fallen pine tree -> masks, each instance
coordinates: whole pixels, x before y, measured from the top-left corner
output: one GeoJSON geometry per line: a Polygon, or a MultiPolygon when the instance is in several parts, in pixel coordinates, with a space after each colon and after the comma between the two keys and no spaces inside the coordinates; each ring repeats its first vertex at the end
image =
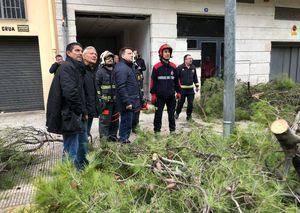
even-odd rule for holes
{"type": "Polygon", "coordinates": [[[30,179],[30,174],[27,174],[24,170],[27,166],[41,162],[41,158],[38,154],[37,151],[43,147],[45,143],[57,141],[61,141],[43,130],[35,128],[31,126],[22,126],[24,127],[10,128],[5,128],[0,131],[0,190],[9,189],[13,187],[18,178],[14,178],[19,176],[23,176],[23,179],[30,179]]]}
{"type": "Polygon", "coordinates": [[[60,164],[54,171],[51,180],[38,180],[36,184],[37,188],[34,210],[50,212],[296,212],[298,208],[298,198],[293,190],[298,184],[296,173],[290,169],[288,177],[285,181],[279,179],[275,172],[269,169],[276,167],[277,163],[284,158],[284,153],[280,151],[280,147],[275,138],[269,130],[259,125],[254,125],[244,129],[238,128],[231,138],[224,139],[219,135],[214,134],[210,129],[195,129],[189,133],[165,137],[159,137],[147,132],[140,132],[134,143],[124,146],[113,143],[101,142],[101,146],[89,154],[90,164],[81,172],[76,171],[71,163],[60,164]]]}
{"type": "MultiPolygon", "coordinates": [[[[289,123],[293,121],[300,106],[300,85],[295,83],[285,76],[281,76],[267,83],[263,83],[255,85],[251,85],[248,83],[238,81],[235,88],[236,98],[236,107],[235,116],[237,121],[242,120],[250,120],[264,124],[268,127],[276,118],[283,118],[289,122],[289,123]]],[[[223,103],[224,83],[222,79],[214,78],[206,80],[201,90],[201,100],[195,101],[194,103],[196,111],[200,114],[201,118],[205,120],[210,120],[216,118],[222,118],[223,114],[223,103]]]]}

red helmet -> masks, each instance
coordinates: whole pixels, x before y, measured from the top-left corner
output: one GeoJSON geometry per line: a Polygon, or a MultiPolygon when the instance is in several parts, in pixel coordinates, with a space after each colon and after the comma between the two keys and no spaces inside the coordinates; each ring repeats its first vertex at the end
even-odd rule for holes
{"type": "Polygon", "coordinates": [[[159,53],[159,57],[162,57],[163,55],[163,50],[165,49],[169,49],[170,53],[170,56],[172,56],[172,52],[173,50],[171,46],[166,43],[162,45],[161,45],[158,52],[159,53]]]}

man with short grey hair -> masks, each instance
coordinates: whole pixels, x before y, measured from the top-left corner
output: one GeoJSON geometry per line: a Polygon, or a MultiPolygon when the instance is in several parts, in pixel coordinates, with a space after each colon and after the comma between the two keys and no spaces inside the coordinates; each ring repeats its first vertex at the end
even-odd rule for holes
{"type": "Polygon", "coordinates": [[[89,162],[86,158],[88,151],[88,136],[90,135],[91,125],[92,127],[93,118],[98,118],[97,100],[97,96],[95,82],[95,74],[94,65],[96,64],[98,56],[96,49],[92,46],[87,46],[83,51],[83,61],[85,68],[86,73],[84,77],[83,87],[84,89],[85,104],[84,107],[85,111],[84,118],[84,124],[83,133],[79,135],[79,144],[77,157],[79,169],[82,169],[89,162]]]}

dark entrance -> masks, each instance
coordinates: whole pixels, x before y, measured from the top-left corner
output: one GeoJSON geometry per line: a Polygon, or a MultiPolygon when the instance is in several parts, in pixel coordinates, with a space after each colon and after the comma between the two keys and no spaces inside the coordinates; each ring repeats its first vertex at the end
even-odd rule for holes
{"type": "Polygon", "coordinates": [[[150,17],[146,15],[128,14],[99,13],[91,13],[81,12],[77,11],[76,15],[77,41],[81,43],[84,46],[93,46],[96,48],[99,55],[107,49],[115,54],[118,54],[120,49],[124,46],[128,46],[138,50],[145,62],[148,69],[145,74],[145,79],[144,86],[145,92],[147,95],[149,82],[150,52],[150,17]]]}

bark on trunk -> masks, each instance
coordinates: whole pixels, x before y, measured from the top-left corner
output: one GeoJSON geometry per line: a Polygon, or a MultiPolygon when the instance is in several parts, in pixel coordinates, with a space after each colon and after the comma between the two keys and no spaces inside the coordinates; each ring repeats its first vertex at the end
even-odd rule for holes
{"type": "Polygon", "coordinates": [[[287,122],[283,119],[278,119],[272,123],[270,128],[272,132],[275,136],[280,144],[285,154],[284,172],[284,176],[286,176],[288,172],[289,168],[291,164],[292,163],[299,177],[300,177],[300,151],[298,145],[299,142],[300,144],[300,136],[296,135],[294,131],[290,128],[287,122]]]}

